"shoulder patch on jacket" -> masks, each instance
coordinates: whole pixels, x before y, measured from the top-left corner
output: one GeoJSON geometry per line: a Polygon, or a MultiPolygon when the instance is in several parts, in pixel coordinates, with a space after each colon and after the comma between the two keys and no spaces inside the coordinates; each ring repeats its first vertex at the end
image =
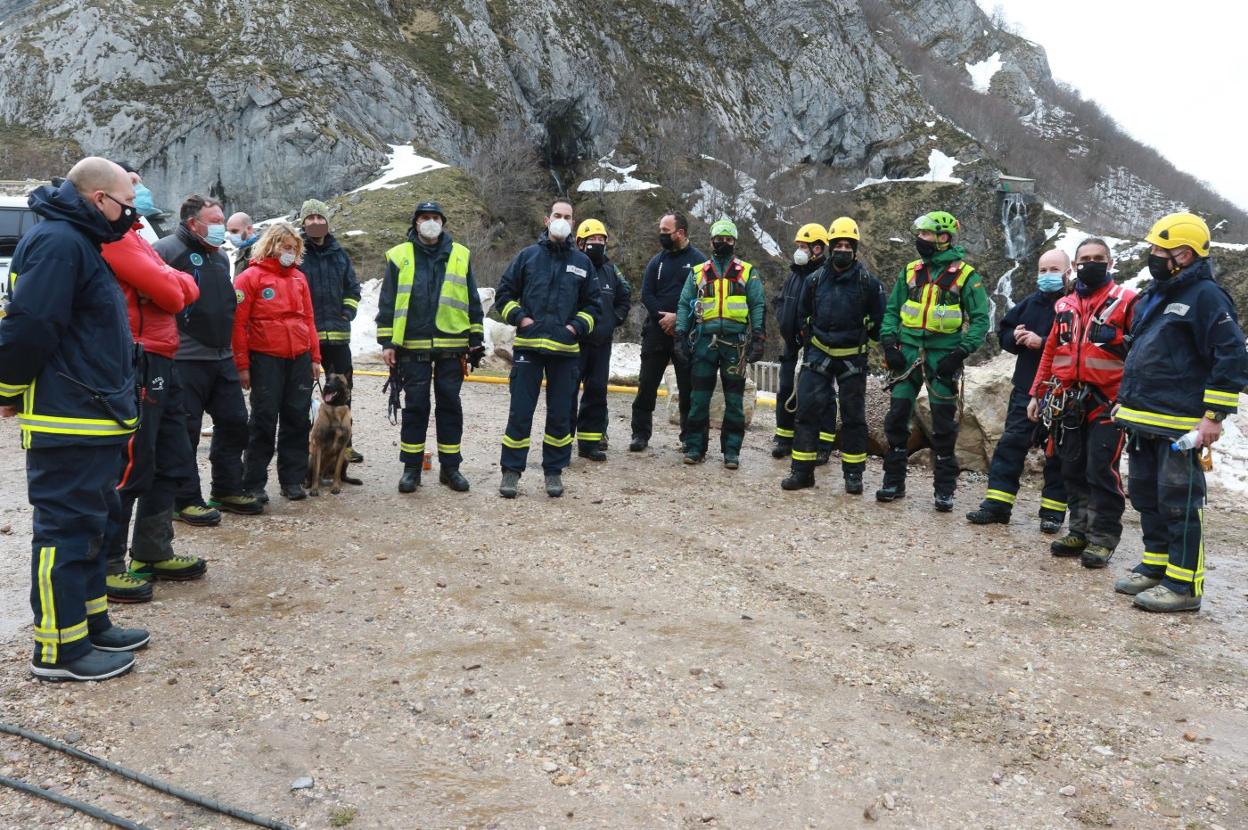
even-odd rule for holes
{"type": "Polygon", "coordinates": [[[245,294],[242,290],[236,289],[235,291],[236,303],[239,304],[243,303],[245,299],[245,294]]]}
{"type": "Polygon", "coordinates": [[[196,252],[192,252],[189,257],[189,260],[192,265],[196,267],[201,267],[204,263],[204,259],[202,255],[196,252]]]}
{"type": "Polygon", "coordinates": [[[583,280],[587,276],[587,272],[585,269],[569,264],[566,268],[567,271],[573,273],[583,280]]]}
{"type": "Polygon", "coordinates": [[[1190,306],[1187,304],[1175,302],[1167,305],[1163,312],[1167,314],[1172,313],[1180,316],[1184,316],[1190,311],[1190,306]]]}
{"type": "Polygon", "coordinates": [[[275,296],[275,292],[274,288],[270,287],[265,287],[261,292],[261,297],[266,300],[272,300],[275,296]]]}

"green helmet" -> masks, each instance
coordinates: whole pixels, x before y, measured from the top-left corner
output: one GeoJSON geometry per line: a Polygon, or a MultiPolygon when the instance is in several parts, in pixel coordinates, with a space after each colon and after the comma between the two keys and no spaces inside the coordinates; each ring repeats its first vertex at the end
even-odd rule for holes
{"type": "Polygon", "coordinates": [[[955,237],[961,229],[958,220],[950,213],[943,211],[933,211],[918,217],[913,224],[913,231],[930,231],[938,234],[945,233],[955,237]]]}
{"type": "Polygon", "coordinates": [[[728,236],[737,239],[739,235],[736,225],[729,219],[725,217],[716,221],[711,228],[711,237],[714,238],[720,236],[728,236]]]}

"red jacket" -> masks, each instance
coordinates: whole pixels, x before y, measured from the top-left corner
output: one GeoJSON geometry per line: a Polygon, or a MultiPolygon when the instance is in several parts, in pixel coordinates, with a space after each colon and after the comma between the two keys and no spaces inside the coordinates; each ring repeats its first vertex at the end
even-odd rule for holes
{"type": "Polygon", "coordinates": [[[276,258],[267,258],[253,264],[236,277],[234,283],[237,301],[233,330],[233,356],[240,371],[249,369],[251,351],[281,358],[291,359],[310,351],[314,364],[322,362],[309,287],[304,274],[296,267],[282,268],[276,258]]]}
{"type": "Polygon", "coordinates": [[[1115,401],[1122,378],[1126,347],[1124,336],[1130,328],[1137,293],[1133,290],[1116,284],[1111,280],[1087,298],[1073,292],[1059,299],[1055,305],[1054,322],[1047,339],[1031,391],[1032,397],[1040,397],[1046,381],[1056,377],[1064,390],[1084,383],[1096,387],[1108,402],[1115,401]]]}
{"type": "Polygon", "coordinates": [[[139,233],[140,224],[136,224],[122,239],[102,246],[102,255],[115,275],[127,300],[129,322],[132,335],[147,351],[172,359],[177,351],[180,339],[175,315],[199,299],[200,291],[192,276],[167,265],[139,233]]]}

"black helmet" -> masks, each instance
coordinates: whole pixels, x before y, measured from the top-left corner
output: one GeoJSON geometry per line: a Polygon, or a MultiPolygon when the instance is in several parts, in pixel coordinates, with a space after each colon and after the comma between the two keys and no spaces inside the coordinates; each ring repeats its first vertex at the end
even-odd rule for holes
{"type": "Polygon", "coordinates": [[[412,217],[412,224],[415,225],[418,216],[425,213],[433,213],[440,216],[444,224],[446,224],[446,216],[439,204],[433,201],[426,201],[418,204],[414,210],[412,217]]]}

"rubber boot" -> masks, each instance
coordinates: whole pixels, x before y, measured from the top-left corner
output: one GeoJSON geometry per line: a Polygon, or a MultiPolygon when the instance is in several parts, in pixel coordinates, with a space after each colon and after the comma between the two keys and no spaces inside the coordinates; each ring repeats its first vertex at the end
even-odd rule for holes
{"type": "Polygon", "coordinates": [[[876,500],[882,502],[890,502],[905,496],[905,482],[906,478],[908,453],[904,446],[890,448],[884,459],[884,479],[881,488],[876,491],[876,500]]]}
{"type": "Polygon", "coordinates": [[[421,478],[422,466],[419,464],[406,464],[398,485],[398,491],[401,493],[414,493],[421,482],[421,478]]]}
{"type": "Polygon", "coordinates": [[[790,475],[781,482],[781,489],[788,491],[794,491],[807,488],[814,487],[815,481],[813,471],[799,471],[793,470],[790,475]]]}

